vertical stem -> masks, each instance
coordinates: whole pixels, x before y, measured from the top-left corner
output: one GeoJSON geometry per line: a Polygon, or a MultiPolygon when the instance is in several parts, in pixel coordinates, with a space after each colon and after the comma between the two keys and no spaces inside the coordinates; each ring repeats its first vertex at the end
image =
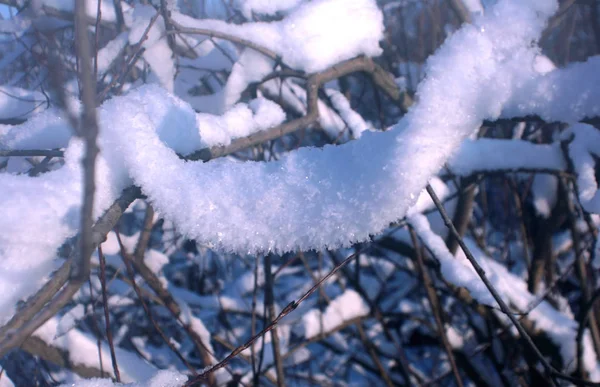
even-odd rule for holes
{"type": "MultiPolygon", "coordinates": [[[[459,244],[465,255],[488,290],[500,307],[501,311],[508,317],[519,333],[521,337],[543,365],[545,371],[549,374],[551,385],[556,385],[553,376],[559,376],[534,343],[531,338],[520,323],[509,309],[487,277],[484,271],[475,258],[460,236],[432,187],[428,184],[426,189],[440,213],[445,224],[453,235],[457,238],[459,244]]],[[[564,378],[564,375],[559,375],[564,378]]]]}
{"type": "Polygon", "coordinates": [[[110,327],[110,316],[108,306],[108,301],[106,285],[106,262],[100,245],[98,248],[98,252],[100,264],[100,276],[102,292],[102,297],[105,321],[106,336],[110,350],[111,357],[113,369],[116,381],[120,383],[121,379],[116,356],[113,340],[112,331],[110,327]]]}
{"type": "Polygon", "coordinates": [[[410,236],[415,250],[415,260],[416,260],[419,273],[423,282],[433,315],[439,332],[438,333],[442,344],[446,352],[454,377],[458,387],[462,387],[463,383],[452,351],[452,348],[447,337],[440,312],[439,304],[439,300],[435,291],[433,284],[425,266],[421,249],[418,242],[417,237],[412,227],[409,227],[410,236]]]}
{"type": "MultiPolygon", "coordinates": [[[[273,284],[272,263],[272,254],[267,254],[264,259],[265,279],[265,301],[267,309],[268,319],[273,320],[276,316],[274,304],[273,284]]],[[[277,383],[278,387],[285,387],[285,378],[280,350],[278,333],[276,326],[270,331],[272,339],[271,341],[277,376],[277,383]]]]}

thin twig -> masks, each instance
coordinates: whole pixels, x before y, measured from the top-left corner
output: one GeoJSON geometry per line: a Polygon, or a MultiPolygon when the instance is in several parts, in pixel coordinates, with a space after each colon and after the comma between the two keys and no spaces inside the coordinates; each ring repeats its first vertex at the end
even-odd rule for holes
{"type": "Polygon", "coordinates": [[[105,321],[106,336],[110,351],[112,364],[115,377],[116,381],[120,383],[121,381],[120,373],[116,356],[113,339],[112,332],[110,325],[110,317],[106,284],[106,263],[104,255],[101,246],[98,246],[98,253],[100,264],[100,277],[102,292],[102,298],[105,321]]]}
{"type": "MultiPolygon", "coordinates": [[[[265,305],[267,309],[267,317],[272,320],[275,316],[274,293],[273,295],[274,282],[272,270],[272,254],[268,253],[264,259],[265,281],[265,305]]],[[[283,368],[283,363],[279,343],[279,338],[277,329],[275,326],[271,331],[271,341],[277,376],[277,383],[278,387],[285,387],[285,376],[283,368]]]]}
{"type": "Polygon", "coordinates": [[[432,187],[428,184],[426,189],[439,212],[446,226],[458,241],[461,248],[469,261],[484,284],[500,307],[501,311],[508,317],[519,333],[522,339],[533,352],[543,366],[545,370],[551,377],[550,381],[553,386],[558,384],[553,378],[558,378],[572,382],[577,384],[593,386],[600,386],[600,383],[586,381],[566,375],[554,369],[537,347],[531,338],[503,300],[489,280],[484,271],[475,258],[458,233],[447,213],[432,187]]]}

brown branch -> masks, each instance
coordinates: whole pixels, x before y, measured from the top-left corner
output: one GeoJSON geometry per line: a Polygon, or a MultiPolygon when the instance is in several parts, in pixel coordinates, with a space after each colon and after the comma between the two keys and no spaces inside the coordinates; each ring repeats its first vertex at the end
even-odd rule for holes
{"type": "MultiPolygon", "coordinates": [[[[23,307],[12,317],[10,321],[0,328],[0,358],[4,356],[9,350],[18,346],[40,326],[62,308],[77,291],[79,287],[63,287],[69,278],[72,262],[77,259],[80,250],[74,249],[70,256],[43,287],[25,303],[23,307]],[[63,295],[58,302],[51,302],[52,298],[59,293],[63,289],[63,295]],[[41,311],[45,312],[42,318],[35,316],[41,311]]],[[[129,205],[141,195],[139,188],[135,187],[129,187],[122,194],[95,224],[92,230],[92,238],[95,248],[105,240],[106,236],[116,224],[129,205]]]]}
{"type": "Polygon", "coordinates": [[[484,271],[475,258],[458,233],[447,213],[432,187],[428,184],[426,189],[437,208],[445,224],[453,235],[459,242],[459,244],[465,255],[488,290],[500,307],[501,311],[507,316],[519,333],[521,338],[529,348],[535,355],[551,378],[550,381],[554,386],[558,384],[554,379],[563,379],[581,385],[600,386],[600,383],[590,382],[566,375],[554,369],[535,344],[527,332],[509,308],[487,277],[484,271]]]}
{"type": "Polygon", "coordinates": [[[64,157],[64,151],[56,149],[57,150],[0,150],[0,157],[64,157]]]}
{"type": "Polygon", "coordinates": [[[135,275],[131,264],[132,258],[125,248],[120,237],[120,234],[117,230],[116,234],[122,257],[133,288],[146,314],[152,325],[161,338],[170,349],[195,376],[196,373],[195,368],[189,364],[189,363],[166,335],[154,318],[139,289],[135,280],[135,275]]]}
{"type": "Polygon", "coordinates": [[[102,299],[105,321],[106,336],[110,351],[112,364],[115,377],[116,381],[120,383],[121,381],[120,373],[116,356],[113,339],[112,332],[110,325],[110,317],[106,284],[106,262],[101,246],[98,246],[98,253],[100,265],[100,276],[102,295],[102,299]]]}
{"type": "Polygon", "coordinates": [[[447,336],[440,311],[440,305],[438,297],[433,285],[431,278],[424,263],[423,255],[419,246],[416,234],[412,227],[409,226],[410,237],[414,247],[416,262],[427,296],[434,319],[437,327],[439,338],[448,358],[457,386],[462,387],[463,383],[452,351],[452,347],[447,337],[447,336]]]}
{"type": "MultiPolygon", "coordinates": [[[[267,310],[267,318],[271,320],[275,318],[274,293],[273,295],[274,282],[272,270],[272,254],[267,254],[264,259],[265,281],[265,306],[267,310]]],[[[277,377],[277,387],[285,387],[285,376],[283,368],[283,362],[279,344],[280,344],[277,329],[275,326],[271,331],[271,341],[277,377]]]]}

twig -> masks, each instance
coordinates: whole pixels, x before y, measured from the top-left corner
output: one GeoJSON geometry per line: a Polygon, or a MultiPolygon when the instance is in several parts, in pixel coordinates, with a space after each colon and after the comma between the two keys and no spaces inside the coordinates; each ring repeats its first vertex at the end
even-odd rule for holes
{"type": "Polygon", "coordinates": [[[64,157],[64,150],[55,150],[0,150],[0,157],[64,157]]]}
{"type": "MultiPolygon", "coordinates": [[[[267,309],[267,318],[272,320],[275,316],[274,296],[273,292],[274,284],[272,269],[272,254],[268,253],[264,259],[265,281],[265,305],[267,309]]],[[[285,387],[285,376],[283,368],[283,363],[279,345],[279,338],[277,329],[275,326],[271,331],[271,341],[277,376],[277,383],[278,387],[285,387]]]]}
{"type": "Polygon", "coordinates": [[[314,285],[301,297],[296,301],[291,302],[281,311],[277,317],[273,320],[257,334],[252,337],[244,344],[238,347],[234,350],[226,357],[223,360],[206,370],[201,374],[193,378],[184,385],[186,387],[197,386],[205,379],[207,375],[216,371],[226,366],[230,360],[249,347],[261,337],[275,328],[279,321],[288,315],[293,311],[312,294],[325,282],[339,271],[343,267],[355,258],[358,254],[362,253],[362,249],[349,256],[343,261],[335,267],[325,276],[314,285]]]}
{"type": "Polygon", "coordinates": [[[409,224],[409,231],[412,243],[413,243],[418,270],[421,276],[426,292],[438,331],[441,343],[445,350],[451,367],[454,378],[457,384],[457,386],[462,387],[463,383],[457,366],[456,361],[452,352],[452,348],[446,334],[444,325],[439,310],[439,301],[432,282],[426,267],[425,267],[423,258],[416,234],[413,228],[409,224]]]}
{"type": "Polygon", "coordinates": [[[115,233],[117,238],[123,260],[124,263],[133,288],[148,318],[158,334],[171,350],[193,374],[196,375],[195,368],[189,364],[189,363],[177,348],[173,344],[169,338],[165,334],[154,318],[139,289],[135,280],[135,275],[131,264],[132,258],[126,250],[120,237],[118,230],[115,233]]]}
{"type": "Polygon", "coordinates": [[[101,246],[98,246],[98,253],[100,264],[100,277],[102,292],[102,298],[105,321],[105,325],[107,341],[110,349],[111,359],[114,373],[116,381],[120,383],[121,381],[120,374],[113,341],[112,331],[110,327],[110,317],[107,293],[106,284],[106,263],[104,255],[101,246]]]}
{"type": "Polygon", "coordinates": [[[546,371],[551,377],[550,381],[552,385],[558,385],[553,378],[558,378],[572,382],[577,384],[593,386],[600,386],[600,383],[595,383],[571,377],[555,370],[533,342],[531,338],[500,296],[495,288],[488,279],[484,271],[475,258],[458,233],[447,213],[432,187],[428,184],[426,189],[439,212],[446,226],[458,241],[461,248],[469,261],[484,284],[500,307],[501,311],[508,317],[519,333],[521,337],[527,345],[534,353],[546,371]]]}
{"type": "MultiPolygon", "coordinates": [[[[70,256],[43,287],[25,303],[23,307],[13,316],[9,322],[0,328],[0,358],[4,356],[9,350],[18,346],[40,326],[60,310],[71,298],[79,288],[79,286],[66,286],[60,294],[56,296],[67,282],[73,261],[78,259],[79,250],[74,249],[70,256]]],[[[106,236],[117,223],[121,216],[132,202],[142,194],[138,187],[129,187],[122,194],[96,223],[93,228],[92,233],[95,248],[105,240],[106,236]]]]}

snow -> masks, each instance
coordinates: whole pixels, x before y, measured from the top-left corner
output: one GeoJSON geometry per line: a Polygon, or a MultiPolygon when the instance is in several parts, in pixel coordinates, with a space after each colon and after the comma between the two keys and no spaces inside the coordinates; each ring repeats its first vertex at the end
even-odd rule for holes
{"type": "Polygon", "coordinates": [[[533,183],[531,187],[531,192],[533,196],[533,202],[536,212],[545,218],[549,218],[557,200],[558,180],[556,177],[548,174],[536,174],[533,179],[533,183]]]}
{"type": "Polygon", "coordinates": [[[366,303],[358,293],[351,289],[349,289],[331,301],[324,312],[317,309],[312,309],[302,315],[302,322],[304,330],[304,336],[308,339],[323,333],[329,332],[338,326],[353,319],[365,316],[369,314],[370,309],[366,303]]]}
{"type": "Polygon", "coordinates": [[[261,81],[264,77],[273,72],[274,64],[273,60],[268,58],[254,50],[245,48],[241,54],[237,62],[234,64],[223,91],[224,97],[224,105],[225,109],[229,108],[239,100],[242,94],[251,83],[261,81]]]}
{"type": "Polygon", "coordinates": [[[284,12],[289,11],[301,4],[305,0],[236,0],[233,5],[242,12],[241,13],[248,19],[251,20],[254,12],[254,14],[273,15],[279,12],[284,12]]]}
{"type": "Polygon", "coordinates": [[[27,90],[15,87],[7,86],[0,86],[0,120],[15,119],[26,119],[35,113],[42,111],[47,107],[47,99],[42,92],[27,90]]]}
{"type": "Polygon", "coordinates": [[[600,193],[598,189],[595,172],[595,161],[593,156],[600,157],[600,131],[593,126],[585,124],[577,124],[570,127],[564,134],[565,138],[572,134],[575,135],[573,140],[569,145],[569,155],[573,163],[574,170],[577,174],[577,182],[580,201],[585,210],[594,213],[600,213],[600,193]]]}
{"type": "MultiPolygon", "coordinates": [[[[61,11],[73,13],[75,4],[74,0],[40,0],[39,3],[44,6],[50,7],[61,11]]],[[[114,6],[112,1],[108,0],[101,0],[101,16],[102,20],[112,22],[116,21],[116,15],[114,6]]],[[[86,14],[91,18],[96,19],[97,15],[97,1],[86,1],[86,14]]]]}
{"type": "Polygon", "coordinates": [[[373,126],[364,121],[364,120],[357,112],[352,109],[348,100],[342,93],[334,89],[328,88],[325,91],[328,96],[329,97],[334,108],[340,113],[341,117],[349,127],[354,138],[359,138],[363,131],[370,129],[373,130],[373,126]]]}
{"type": "Polygon", "coordinates": [[[335,64],[362,54],[369,56],[379,56],[382,51],[378,43],[383,37],[383,16],[374,0],[317,0],[302,4],[281,21],[267,23],[263,22],[238,25],[226,23],[218,20],[198,20],[179,14],[173,14],[173,19],[183,26],[195,28],[204,28],[229,34],[248,40],[276,52],[287,66],[310,73],[323,70],[335,64]]]}
{"type": "Polygon", "coordinates": [[[488,305],[498,307],[496,302],[476,273],[469,261],[464,257],[461,259],[453,256],[449,251],[443,239],[431,230],[427,219],[424,215],[418,214],[410,217],[409,222],[421,240],[439,261],[441,266],[440,270],[444,278],[448,281],[457,286],[465,288],[470,292],[471,296],[481,303],[488,305]]]}
{"type": "MultiPolygon", "coordinates": [[[[80,160],[83,153],[82,143],[76,139],[70,139],[71,133],[66,120],[56,111],[51,109],[33,117],[22,125],[5,128],[0,131],[0,149],[29,149],[66,147],[65,164],[62,168],[32,179],[25,175],[0,174],[0,206],[2,213],[0,220],[0,256],[4,268],[0,273],[0,291],[4,296],[0,301],[0,322],[4,323],[12,315],[16,301],[31,295],[40,286],[59,263],[55,258],[56,250],[66,239],[75,235],[79,225],[79,209],[81,205],[81,169],[80,160]]],[[[99,122],[103,132],[98,143],[102,151],[97,166],[97,173],[95,217],[99,217],[105,209],[109,207],[123,189],[132,183],[123,160],[123,147],[118,141],[118,134],[123,132],[121,127],[142,118],[158,132],[157,136],[172,146],[175,151],[181,154],[187,154],[204,146],[226,144],[232,139],[228,136],[244,136],[264,128],[259,125],[274,125],[284,119],[283,112],[274,103],[263,100],[252,101],[249,106],[239,105],[221,117],[195,113],[187,104],[154,85],[148,85],[132,92],[126,97],[112,99],[99,108],[99,122]]]]}
{"type": "Polygon", "coordinates": [[[14,383],[11,380],[6,374],[2,368],[0,368],[0,387],[14,387],[14,383]]]}
{"type": "MultiPolygon", "coordinates": [[[[248,84],[264,76],[272,64],[266,59],[260,68],[236,67],[224,94],[227,108],[221,116],[196,113],[190,105],[157,86],[146,86],[106,102],[98,111],[101,133],[96,218],[130,183],[138,184],[158,212],[189,237],[224,250],[245,253],[345,246],[368,239],[405,215],[440,262],[443,276],[458,286],[466,287],[479,302],[495,306],[495,302],[463,256],[453,257],[418,209],[431,208],[431,202],[417,199],[428,181],[445,188],[441,181],[430,180],[446,162],[460,176],[486,170],[541,169],[566,170],[559,144],[541,145],[519,140],[467,140],[485,119],[527,114],[569,122],[598,113],[593,69],[598,67],[597,58],[559,70],[539,70],[539,50],[532,45],[557,5],[555,1],[531,1],[503,0],[453,35],[427,63],[425,79],[418,88],[418,101],[398,124],[384,132],[361,131],[367,126],[350,108],[348,100],[332,88],[327,91],[340,115],[359,140],[345,145],[302,149],[274,162],[239,162],[225,158],[207,163],[185,161],[178,157],[208,146],[227,145],[233,140],[282,123],[286,115],[276,104],[260,98],[247,104],[235,104],[248,84]],[[554,93],[553,81],[571,97],[569,111],[552,105],[565,100],[563,93],[554,93]],[[584,88],[582,93],[570,92],[568,80],[584,88]],[[531,100],[524,101],[531,90],[531,100]]],[[[57,247],[77,232],[81,192],[81,142],[73,138],[65,120],[55,110],[47,110],[20,126],[0,129],[0,146],[5,149],[67,148],[64,167],[33,179],[22,175],[0,174],[0,260],[4,264],[0,279],[0,321],[11,317],[16,301],[33,293],[57,264],[54,259],[57,247]]],[[[295,7],[283,21],[234,25],[213,20],[195,21],[176,14],[180,23],[224,31],[257,42],[278,53],[287,66],[311,73],[358,54],[379,55],[382,32],[381,14],[372,0],[318,0],[295,7]]],[[[600,137],[594,128],[579,124],[571,128],[576,137],[569,147],[576,171],[583,205],[588,211],[597,211],[599,206],[592,154],[597,151],[600,137]]],[[[314,309],[302,316],[307,338],[316,336],[322,328],[326,331],[339,323],[368,313],[369,308],[357,293],[349,289],[335,299],[324,312],[314,309]]],[[[573,321],[543,302],[529,316],[560,345],[564,359],[573,359],[573,321]]],[[[163,37],[164,23],[158,19],[144,47],[161,61],[148,60],[158,82],[170,91],[174,86],[174,65],[163,37]]],[[[533,296],[506,269],[478,253],[494,284],[517,306],[523,309],[533,296]]],[[[94,349],[73,347],[72,343],[87,340],[77,329],[61,329],[61,336],[55,339],[58,323],[53,320],[35,334],[72,351],[87,350],[79,361],[97,361],[94,349]]],[[[136,6],[128,42],[137,43],[154,10],[136,6]]],[[[190,313],[188,321],[197,333],[207,336],[206,327],[190,313]]],[[[249,59],[261,55],[246,49],[237,64],[255,63],[249,59]]],[[[541,213],[551,208],[551,197],[535,205],[541,213]]],[[[165,260],[163,256],[151,256],[152,267],[157,271],[165,260]]],[[[586,367],[594,372],[595,360],[586,348],[586,367]]],[[[107,59],[115,54],[107,49],[107,59]]]]}
{"type": "MultiPolygon", "coordinates": [[[[142,46],[145,50],[143,54],[144,60],[149,64],[156,79],[157,83],[161,84],[166,90],[173,92],[176,69],[172,53],[165,35],[166,30],[163,18],[159,16],[147,33],[147,39],[143,42],[142,46]]],[[[144,36],[144,33],[148,27],[151,20],[156,14],[156,10],[151,6],[145,6],[139,5],[134,8],[132,16],[133,19],[129,34],[129,43],[132,45],[139,43],[144,36]]]]}
{"type": "Polygon", "coordinates": [[[568,64],[565,68],[553,70],[550,64],[540,65],[539,61],[544,59],[537,59],[537,68],[541,73],[533,73],[519,83],[512,98],[502,112],[502,117],[514,117],[530,115],[537,115],[548,122],[558,121],[569,123],[575,123],[587,117],[594,117],[600,115],[600,107],[597,102],[600,98],[600,91],[596,85],[600,84],[600,56],[592,56],[584,62],[568,64]]]}
{"type": "Polygon", "coordinates": [[[536,144],[522,140],[483,139],[465,140],[460,147],[459,151],[449,161],[449,165],[454,173],[464,176],[468,176],[477,172],[519,170],[519,169],[536,170],[566,171],[566,166],[559,143],[549,144],[536,144]]]}
{"type": "MultiPolygon", "coordinates": [[[[507,270],[507,268],[491,259],[469,238],[465,238],[465,242],[477,261],[481,266],[492,284],[506,303],[519,312],[529,311],[527,317],[533,323],[534,329],[544,332],[559,348],[563,363],[567,369],[574,370],[576,362],[576,340],[578,324],[572,317],[558,311],[547,301],[542,301],[530,312],[530,306],[537,302],[537,296],[529,292],[526,281],[507,270]]],[[[509,323],[508,318],[499,311],[499,307],[461,250],[453,258],[441,237],[431,231],[427,219],[422,215],[416,215],[408,219],[419,237],[432,252],[434,256],[441,263],[441,273],[446,280],[457,286],[466,288],[477,302],[496,308],[498,316],[509,323]]],[[[583,341],[584,349],[584,367],[590,374],[592,380],[600,381],[600,366],[588,331],[586,330],[583,341]]]]}
{"type": "Polygon", "coordinates": [[[483,5],[482,5],[480,0],[461,0],[464,4],[469,12],[474,13],[474,14],[483,13],[484,9],[483,5]]]}
{"type": "Polygon", "coordinates": [[[154,373],[154,376],[142,382],[122,384],[113,383],[110,379],[106,379],[94,378],[80,381],[75,384],[67,385],[69,384],[64,384],[60,387],[112,387],[116,386],[139,387],[181,387],[187,382],[188,378],[185,376],[175,371],[167,370],[161,370],[154,373]]]}
{"type": "Polygon", "coordinates": [[[108,71],[119,55],[121,54],[128,43],[129,36],[129,32],[125,31],[116,36],[113,40],[109,41],[105,46],[98,51],[97,60],[97,68],[99,79],[101,75],[108,71]]]}
{"type": "MultiPolygon", "coordinates": [[[[496,118],[513,95],[513,86],[530,74],[537,52],[529,45],[542,31],[545,19],[556,9],[556,2],[526,3],[504,0],[478,20],[478,25],[465,26],[448,40],[428,62],[427,75],[418,90],[419,101],[397,126],[384,133],[364,132],[360,140],[343,146],[301,149],[276,162],[266,163],[219,160],[207,163],[182,161],[175,152],[186,155],[203,146],[226,143],[229,135],[213,136],[219,123],[234,124],[266,122],[260,110],[269,103],[256,103],[256,120],[247,120],[248,114],[236,110],[235,116],[209,117],[198,116],[188,104],[154,86],[143,87],[124,97],[116,97],[100,108],[101,145],[96,215],[100,214],[132,180],[141,187],[157,210],[189,237],[225,250],[241,252],[305,250],[316,248],[346,246],[369,238],[403,216],[429,180],[485,118],[496,118]],[[504,22],[509,19],[513,21],[509,29],[504,22]]],[[[76,233],[81,191],[79,159],[82,145],[71,140],[64,168],[33,179],[23,176],[1,175],[0,254],[7,274],[1,277],[0,288],[6,296],[0,306],[4,320],[12,315],[14,303],[37,289],[45,276],[55,267],[54,252],[63,241],[76,233]]],[[[337,44],[337,39],[348,39],[380,29],[380,14],[373,2],[364,0],[348,2],[314,1],[300,7],[281,22],[235,27],[223,24],[214,24],[244,32],[249,39],[262,30],[264,42],[289,37],[284,47],[300,49],[293,54],[282,52],[284,60],[302,68],[308,62],[317,69],[357,53],[378,54],[379,34],[371,34],[367,40],[357,39],[357,45],[337,44]],[[324,61],[314,63],[309,61],[322,46],[303,40],[297,48],[290,30],[307,26],[317,12],[340,12],[339,19],[349,21],[360,8],[366,31],[353,25],[351,32],[341,29],[335,33],[326,28],[338,28],[337,22],[322,22],[310,38],[320,39],[334,47],[335,55],[323,55],[324,61]],[[303,50],[314,50],[310,56],[303,50]]],[[[12,128],[2,135],[2,146],[16,145],[65,147],[66,130],[60,118],[49,114],[43,119],[12,128]],[[52,130],[62,133],[56,137],[50,134],[52,130]],[[58,126],[44,125],[54,121],[58,126]]],[[[536,148],[562,169],[562,164],[553,158],[554,149],[536,148]]],[[[273,106],[263,110],[268,117],[275,110],[273,106]]],[[[244,130],[233,135],[244,135],[259,127],[244,130]]]]}
{"type": "MultiPolygon", "coordinates": [[[[151,127],[143,123],[132,125],[123,142],[128,168],[137,184],[141,185],[157,209],[189,236],[222,249],[240,252],[305,250],[313,248],[347,246],[380,231],[404,215],[428,180],[456,150],[464,139],[477,129],[484,118],[497,118],[511,96],[512,84],[530,73],[536,52],[529,48],[529,41],[541,32],[544,25],[542,16],[548,16],[555,7],[508,2],[500,2],[495,11],[480,19],[481,26],[467,26],[452,36],[429,62],[427,77],[419,88],[419,102],[396,127],[384,133],[364,133],[361,140],[341,147],[326,147],[322,149],[302,149],[277,162],[267,163],[215,161],[207,164],[187,163],[180,160],[158,141],[151,127]],[[516,24],[507,31],[502,17],[514,19],[516,24]],[[497,93],[488,93],[490,85],[498,89],[497,93]],[[198,219],[215,219],[212,223],[198,219]],[[162,168],[147,168],[158,164],[162,168]]],[[[554,158],[555,148],[542,149],[558,167],[563,167],[560,159],[554,158]]]]}
{"type": "MultiPolygon", "coordinates": [[[[80,365],[100,369],[97,339],[93,336],[82,332],[76,329],[72,329],[59,335],[59,325],[56,317],[49,320],[32,334],[51,346],[64,350],[67,355],[70,362],[75,365],[80,365]]],[[[118,360],[120,374],[123,382],[133,382],[147,380],[149,375],[153,375],[157,370],[151,365],[143,360],[135,354],[124,350],[119,347],[115,347],[116,356],[118,360]]],[[[101,343],[101,351],[102,363],[105,371],[114,375],[112,365],[110,351],[107,342],[101,343]]]]}

